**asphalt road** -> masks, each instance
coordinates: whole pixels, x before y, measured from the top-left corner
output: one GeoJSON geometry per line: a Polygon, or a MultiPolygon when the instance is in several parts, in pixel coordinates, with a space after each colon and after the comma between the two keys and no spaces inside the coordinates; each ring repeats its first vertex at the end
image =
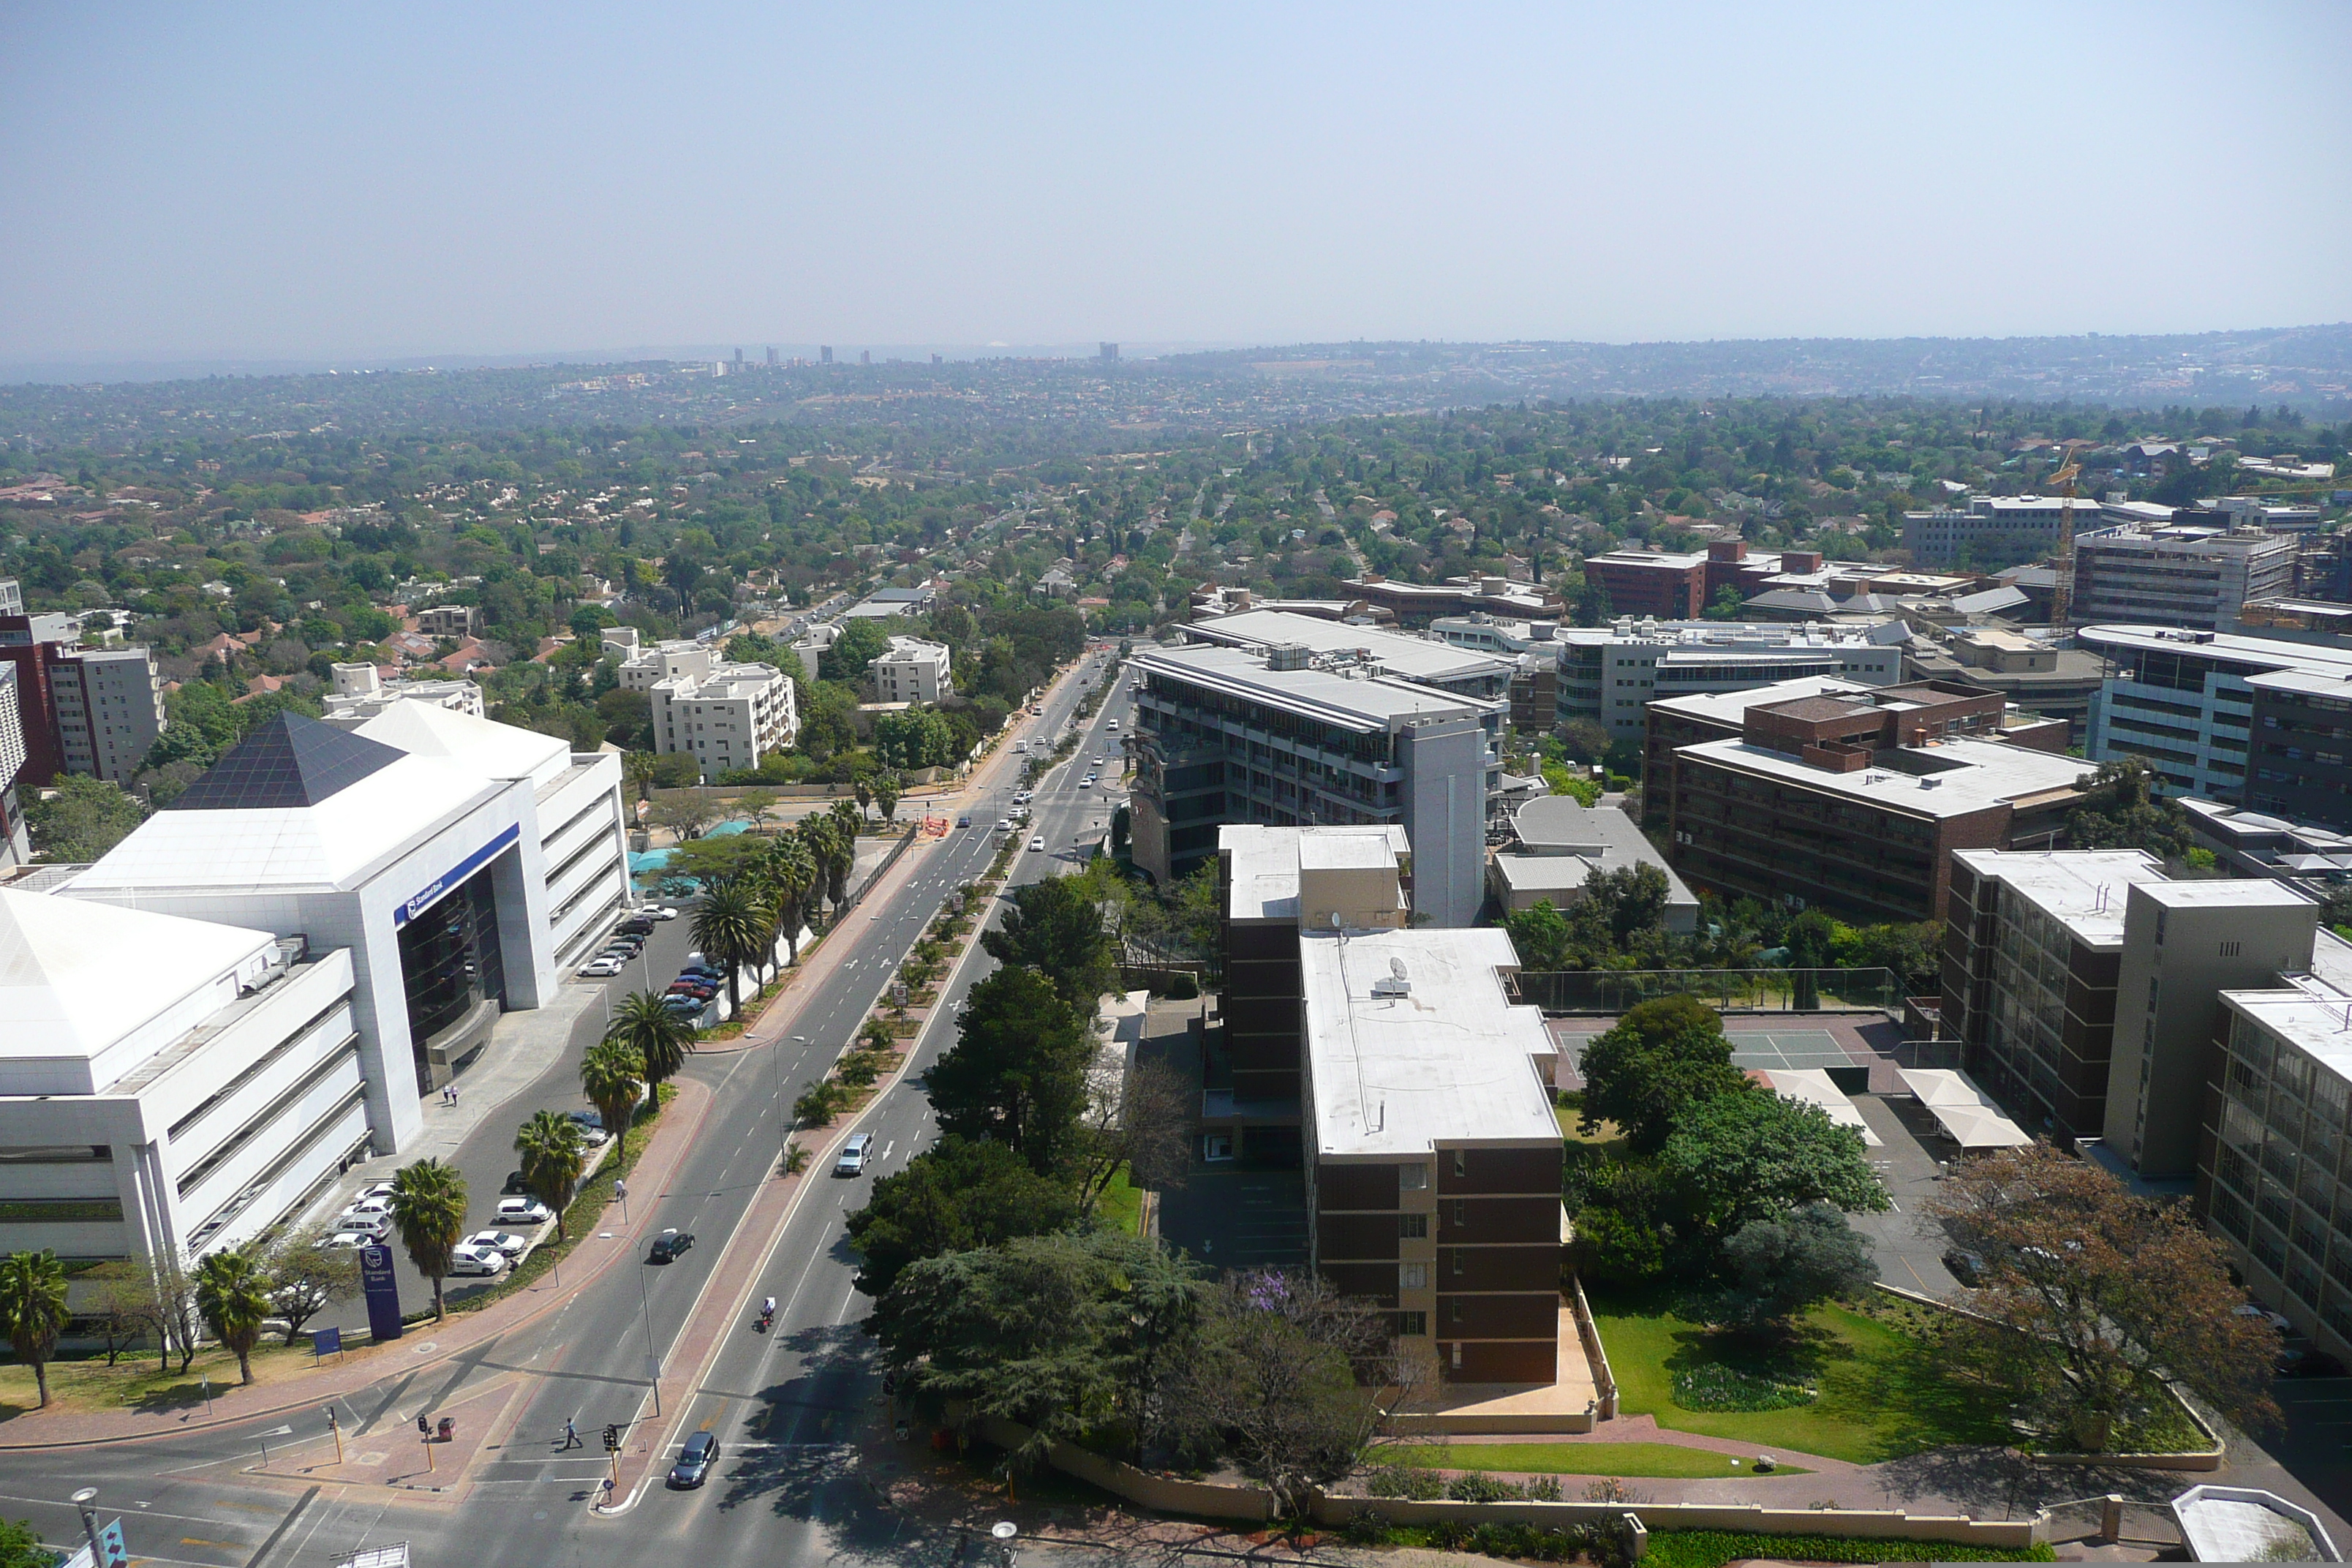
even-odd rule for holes
{"type": "MultiPolygon", "coordinates": [[[[824,1560],[845,1555],[903,1558],[908,1550],[844,1459],[849,1425],[872,1414],[879,1393],[856,1325],[866,1307],[854,1293],[841,1222],[880,1174],[898,1169],[933,1135],[919,1075],[951,1039],[951,1005],[936,1010],[907,1078],[867,1108],[858,1128],[874,1132],[880,1157],[862,1178],[819,1182],[800,1202],[752,1293],[776,1295],[784,1309],[772,1335],[738,1326],[686,1412],[667,1411],[656,1430],[716,1431],[723,1454],[706,1489],[674,1493],[652,1484],[634,1508],[612,1519],[591,1515],[586,1503],[604,1464],[594,1439],[602,1426],[646,1415],[648,1351],[666,1356],[753,1195],[771,1176],[793,1099],[831,1064],[949,889],[982,870],[995,847],[977,805],[972,828],[952,833],[906,887],[850,916],[856,957],[808,994],[791,1037],[776,1046],[694,1060],[687,1072],[717,1090],[709,1120],[667,1193],[627,1220],[644,1241],[665,1226],[694,1231],[699,1242],[676,1263],[618,1268],[549,1316],[456,1360],[372,1385],[340,1410],[347,1446],[403,1442],[412,1418],[518,1378],[522,1410],[507,1446],[476,1466],[465,1506],[383,1488],[311,1489],[254,1472],[265,1446],[319,1441],[327,1426],[317,1413],[106,1447],[0,1455],[0,1513],[28,1519],[54,1544],[79,1539],[69,1493],[87,1484],[101,1489],[101,1518],[122,1514],[136,1559],[207,1568],[325,1568],[360,1545],[407,1540],[419,1564],[615,1565],[691,1557],[707,1563],[824,1560]],[[565,1421],[573,1422],[590,1447],[562,1449],[565,1421]]],[[[1103,723],[1126,712],[1118,699],[1097,716],[1087,744],[1039,790],[1035,828],[1053,848],[1015,858],[1016,882],[1073,869],[1076,842],[1107,822],[1114,796],[1075,787],[1095,756],[1118,753],[1103,723]]],[[[976,949],[949,986],[957,1000],[992,963],[976,949]]],[[[1049,729],[1067,718],[1083,689],[1074,682],[1051,705],[1049,729]]]]}

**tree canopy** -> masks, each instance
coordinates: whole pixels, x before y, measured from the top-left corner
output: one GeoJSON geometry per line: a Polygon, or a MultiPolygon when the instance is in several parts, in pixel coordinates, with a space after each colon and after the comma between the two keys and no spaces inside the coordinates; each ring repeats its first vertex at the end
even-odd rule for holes
{"type": "Polygon", "coordinates": [[[1713,1095],[1745,1088],[1745,1076],[1730,1065],[1730,1047],[1717,1012],[1691,997],[1673,996],[1636,1004],[1612,1028],[1586,1044],[1580,1067],[1585,1080],[1582,1126],[1589,1134],[1605,1121],[1614,1122],[1638,1151],[1654,1151],[1664,1143],[1685,1109],[1713,1095]]]}

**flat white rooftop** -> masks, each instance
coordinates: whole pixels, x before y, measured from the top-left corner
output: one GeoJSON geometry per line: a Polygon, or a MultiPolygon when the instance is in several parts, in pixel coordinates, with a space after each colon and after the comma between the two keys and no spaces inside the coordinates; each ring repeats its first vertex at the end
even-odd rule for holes
{"type": "Polygon", "coordinates": [[[1320,1157],[1401,1158],[1457,1144],[1552,1147],[1561,1139],[1548,1091],[1534,1062],[1557,1051],[1537,1008],[1509,1004],[1500,972],[1517,968],[1517,955],[1505,931],[1486,928],[1396,931],[1346,936],[1301,932],[1302,988],[1313,1133],[1320,1157]]]}
{"type": "Polygon", "coordinates": [[[2352,649],[2229,633],[2216,633],[2128,624],[2103,624],[2081,627],[2076,634],[2078,646],[2133,652],[2172,652],[2242,666],[2251,671],[2296,669],[2315,673],[2332,672],[2339,682],[2352,679],[2352,649]]]}
{"type": "Polygon", "coordinates": [[[1441,641],[1274,610],[1253,610],[1190,624],[1187,635],[1223,645],[1264,647],[1290,642],[1327,655],[1360,651],[1393,674],[1406,679],[1441,682],[1484,678],[1506,678],[1513,667],[1510,663],[1441,641]]]}
{"type": "Polygon", "coordinates": [[[1906,757],[1919,759],[1931,770],[1916,774],[1876,766],[1842,773],[1808,764],[1796,757],[1728,738],[1681,748],[1676,755],[1916,816],[1935,818],[1954,816],[2069,790],[2096,769],[2094,763],[1995,742],[1949,739],[1901,749],[1906,757]]]}
{"type": "Polygon", "coordinates": [[[1961,850],[1953,858],[1979,875],[1994,878],[2085,942],[2103,947],[2121,945],[2129,885],[2165,881],[2164,866],[2153,856],[2140,850],[2029,851],[1961,850]]]}
{"type": "Polygon", "coordinates": [[[1735,727],[1742,725],[1747,710],[1751,707],[1807,697],[1864,695],[1877,689],[1864,683],[1832,677],[1804,677],[1745,690],[1654,699],[1647,705],[1651,711],[1691,716],[1735,727]]]}
{"type": "Polygon", "coordinates": [[[89,1058],[268,950],[278,940],[267,931],[0,888],[0,1058],[89,1058]]]}
{"type": "Polygon", "coordinates": [[[1405,828],[1398,825],[1302,827],[1226,823],[1219,827],[1219,851],[1230,852],[1232,868],[1227,918],[1237,921],[1297,921],[1298,914],[1299,879],[1303,839],[1318,845],[1317,854],[1362,854],[1361,866],[1383,865],[1410,852],[1405,828]],[[1350,840],[1361,842],[1362,848],[1348,847],[1350,840]]]}
{"type": "Polygon", "coordinates": [[[1359,679],[1318,669],[1274,671],[1264,656],[1234,647],[1212,647],[1137,653],[1130,666],[1143,675],[1158,674],[1338,726],[1371,731],[1416,719],[1471,717],[1500,710],[1505,704],[1461,697],[1406,680],[1370,676],[1359,679]]]}

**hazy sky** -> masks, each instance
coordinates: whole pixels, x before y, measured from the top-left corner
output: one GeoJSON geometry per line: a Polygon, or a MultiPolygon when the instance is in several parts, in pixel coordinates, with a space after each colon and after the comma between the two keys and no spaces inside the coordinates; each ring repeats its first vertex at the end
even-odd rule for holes
{"type": "Polygon", "coordinates": [[[2352,319],[2352,3],[1730,5],[33,5],[0,7],[0,358],[524,353],[661,344],[1278,342],[1349,338],[1661,338],[2185,331],[2352,319]]]}

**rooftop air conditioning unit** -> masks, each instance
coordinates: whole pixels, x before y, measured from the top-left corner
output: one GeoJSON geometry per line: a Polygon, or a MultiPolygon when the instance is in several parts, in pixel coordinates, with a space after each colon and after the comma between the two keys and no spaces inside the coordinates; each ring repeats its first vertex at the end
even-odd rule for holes
{"type": "Polygon", "coordinates": [[[1373,997],[1398,997],[1411,994],[1411,985],[1403,961],[1393,956],[1390,961],[1390,974],[1375,982],[1370,990],[1373,997]]]}

